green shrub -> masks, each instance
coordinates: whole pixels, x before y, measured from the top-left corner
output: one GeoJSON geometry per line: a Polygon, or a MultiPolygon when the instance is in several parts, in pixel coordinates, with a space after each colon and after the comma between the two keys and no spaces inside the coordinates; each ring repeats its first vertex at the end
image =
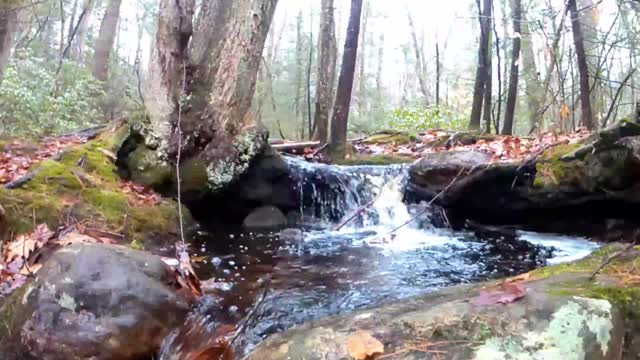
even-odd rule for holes
{"type": "Polygon", "coordinates": [[[49,62],[42,58],[38,58],[27,52],[18,52],[13,58],[11,63],[6,69],[4,78],[0,87],[0,123],[2,133],[10,135],[48,135],[64,133],[80,128],[85,128],[97,124],[101,117],[97,102],[103,94],[102,85],[92,76],[88,70],[80,68],[74,62],[64,62],[57,77],[56,72],[58,64],[49,62]]]}
{"type": "Polygon", "coordinates": [[[424,131],[434,129],[459,130],[465,130],[468,124],[468,118],[463,114],[457,114],[450,110],[441,108],[436,106],[430,106],[425,108],[408,108],[396,109],[390,113],[390,124],[393,129],[406,131],[411,133],[424,131]]]}

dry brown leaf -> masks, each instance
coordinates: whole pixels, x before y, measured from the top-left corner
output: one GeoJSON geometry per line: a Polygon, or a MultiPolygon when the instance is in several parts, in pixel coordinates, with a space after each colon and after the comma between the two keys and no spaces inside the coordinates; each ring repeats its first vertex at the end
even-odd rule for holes
{"type": "Polygon", "coordinates": [[[347,342],[347,348],[350,356],[357,360],[366,360],[367,358],[376,356],[384,353],[384,345],[367,331],[358,331],[350,336],[347,342]]]}

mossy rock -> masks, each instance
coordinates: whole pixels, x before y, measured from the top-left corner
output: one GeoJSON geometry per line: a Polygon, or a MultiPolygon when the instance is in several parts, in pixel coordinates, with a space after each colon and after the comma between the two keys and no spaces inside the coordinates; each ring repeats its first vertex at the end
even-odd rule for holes
{"type": "Polygon", "coordinates": [[[416,136],[414,136],[404,132],[390,131],[383,131],[372,135],[362,141],[362,143],[367,144],[374,145],[372,144],[381,145],[404,145],[412,143],[416,141],[416,136]]]}
{"type": "Polygon", "coordinates": [[[415,159],[409,157],[392,154],[371,155],[363,154],[352,154],[349,158],[337,161],[334,163],[338,165],[353,166],[363,165],[380,166],[398,164],[403,164],[412,163],[415,159]]]}
{"type": "MultiPolygon", "coordinates": [[[[58,160],[48,159],[36,165],[31,169],[36,175],[22,187],[14,190],[0,188],[0,201],[6,212],[0,227],[4,239],[10,238],[18,234],[30,232],[36,224],[46,223],[52,230],[69,223],[80,222],[86,226],[123,234],[126,240],[139,247],[151,247],[163,245],[176,239],[179,233],[179,218],[177,204],[173,201],[164,199],[158,204],[137,204],[122,190],[113,156],[129,129],[124,126],[116,131],[107,131],[93,141],[66,149],[58,160]]],[[[188,210],[183,209],[187,224],[193,224],[188,210]]]]}

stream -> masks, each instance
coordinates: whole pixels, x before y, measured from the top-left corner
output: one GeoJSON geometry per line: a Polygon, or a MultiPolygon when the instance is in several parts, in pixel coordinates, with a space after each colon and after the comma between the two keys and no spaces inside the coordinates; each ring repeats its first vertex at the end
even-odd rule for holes
{"type": "Polygon", "coordinates": [[[223,335],[241,322],[242,334],[233,340],[233,347],[238,354],[245,354],[267,336],[308,321],[421,294],[444,287],[519,274],[544,265],[574,260],[585,256],[599,246],[588,239],[518,231],[514,236],[489,236],[481,239],[473,233],[433,227],[430,220],[433,210],[421,205],[406,205],[403,201],[403,190],[407,172],[406,165],[345,167],[313,164],[289,159],[289,166],[293,168],[302,201],[297,215],[301,223],[302,239],[296,231],[286,231],[293,236],[281,236],[277,233],[257,233],[222,230],[218,232],[202,233],[192,240],[194,255],[200,260],[194,266],[208,294],[200,305],[191,315],[184,327],[165,340],[160,359],[177,359],[189,352],[211,346],[218,335],[223,335]],[[373,200],[369,206],[345,226],[336,231],[336,226],[373,200]]]}

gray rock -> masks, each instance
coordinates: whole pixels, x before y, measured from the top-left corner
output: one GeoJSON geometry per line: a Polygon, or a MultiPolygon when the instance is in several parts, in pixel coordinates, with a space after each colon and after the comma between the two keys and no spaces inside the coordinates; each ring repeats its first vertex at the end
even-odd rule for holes
{"type": "Polygon", "coordinates": [[[280,240],[289,243],[293,242],[296,243],[303,241],[304,237],[302,230],[294,228],[283,229],[279,234],[279,236],[280,240]]]}
{"type": "Polygon", "coordinates": [[[21,297],[12,309],[14,316],[26,319],[20,330],[21,340],[29,353],[39,359],[47,360],[94,359],[128,360],[152,357],[171,330],[183,322],[190,307],[188,301],[172,287],[170,270],[158,256],[117,246],[103,245],[79,244],[64,248],[53,254],[40,271],[36,280],[17,295],[21,297]]]}
{"type": "Polygon", "coordinates": [[[265,230],[281,228],[287,226],[287,218],[276,206],[264,206],[254,210],[244,219],[243,226],[244,228],[249,229],[265,230]]]}
{"type": "MultiPolygon", "coordinates": [[[[475,301],[482,286],[464,286],[446,289],[418,298],[398,301],[384,306],[344,316],[329,318],[300,326],[269,338],[248,355],[247,360],[352,360],[352,350],[348,345],[364,332],[384,345],[384,354],[395,354],[392,358],[404,360],[427,359],[479,360],[526,359],[605,360],[620,359],[625,336],[625,322],[618,308],[607,300],[573,296],[551,295],[548,290],[567,283],[567,276],[529,283],[528,293],[519,301],[507,304],[478,305],[475,301]],[[425,347],[419,352],[420,344],[425,347]]],[[[571,281],[583,281],[588,274],[581,279],[571,278],[571,281]]]]}

